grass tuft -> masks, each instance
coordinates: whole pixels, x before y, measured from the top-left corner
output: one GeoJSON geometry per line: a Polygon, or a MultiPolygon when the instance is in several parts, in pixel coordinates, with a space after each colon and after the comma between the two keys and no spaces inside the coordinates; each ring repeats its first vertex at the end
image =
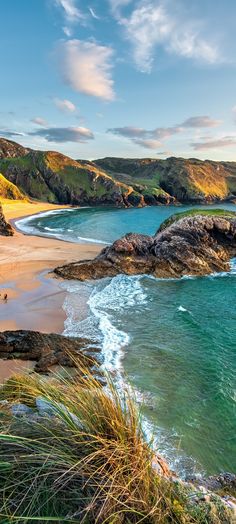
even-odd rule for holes
{"type": "MultiPolygon", "coordinates": [[[[201,520],[188,502],[188,495],[179,482],[173,482],[167,465],[158,455],[154,457],[153,448],[146,443],[142,429],[142,419],[132,399],[133,394],[130,388],[119,393],[108,375],[106,389],[85,369],[81,369],[79,381],[72,382],[68,379],[55,376],[52,382],[35,374],[28,376],[17,375],[9,380],[1,389],[1,398],[9,401],[3,406],[0,421],[2,431],[0,435],[0,522],[11,523],[55,522],[59,523],[74,522],[82,524],[135,524],[139,523],[154,524],[190,524],[196,522],[203,524],[217,524],[218,522],[207,517],[207,509],[201,510],[201,520]],[[13,417],[8,409],[9,403],[22,402],[34,408],[39,400],[44,401],[49,414],[39,415],[36,409],[31,416],[13,417]]],[[[225,518],[219,522],[227,524],[231,522],[225,518]]]]}

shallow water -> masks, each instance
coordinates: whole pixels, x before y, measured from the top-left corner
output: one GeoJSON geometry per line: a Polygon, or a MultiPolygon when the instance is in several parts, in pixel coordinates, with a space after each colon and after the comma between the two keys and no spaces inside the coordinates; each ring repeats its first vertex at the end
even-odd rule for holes
{"type": "MultiPolygon", "coordinates": [[[[212,474],[225,470],[236,471],[236,415],[235,411],[236,389],[236,312],[235,304],[236,282],[236,265],[233,261],[231,273],[198,278],[189,278],[162,280],[144,276],[127,277],[123,275],[93,283],[66,282],[62,285],[69,291],[64,305],[68,317],[65,326],[65,333],[74,336],[81,334],[101,343],[105,366],[116,373],[116,379],[122,384],[124,370],[128,379],[134,387],[145,417],[145,429],[147,433],[153,432],[158,449],[167,457],[173,467],[182,473],[186,471],[203,471],[212,474]]],[[[68,239],[92,238],[109,242],[129,231],[135,231],[153,234],[164,219],[179,209],[173,208],[146,208],[142,209],[121,210],[89,209],[65,212],[36,218],[26,224],[42,234],[46,227],[54,230],[53,234],[68,239]]],[[[235,205],[227,205],[228,209],[236,209],[235,205]]]]}

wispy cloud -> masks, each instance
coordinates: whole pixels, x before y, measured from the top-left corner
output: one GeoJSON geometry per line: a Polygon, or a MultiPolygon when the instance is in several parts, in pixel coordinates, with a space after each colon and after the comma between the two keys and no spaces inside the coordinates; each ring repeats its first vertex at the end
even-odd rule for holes
{"type": "Polygon", "coordinates": [[[110,101],[115,98],[114,88],[114,84],[111,73],[113,65],[112,62],[113,52],[113,48],[100,45],[93,42],[73,39],[62,43],[57,48],[59,65],[62,76],[66,84],[76,91],[110,101]]]}
{"type": "Polygon", "coordinates": [[[96,14],[95,10],[91,7],[88,8],[90,13],[93,19],[94,18],[96,20],[100,20],[100,17],[96,14]]]}
{"type": "Polygon", "coordinates": [[[223,122],[221,120],[213,119],[208,116],[198,116],[196,117],[191,117],[187,119],[181,124],[180,123],[180,127],[191,128],[212,128],[220,126],[223,122]]]}
{"type": "Polygon", "coordinates": [[[32,119],[31,118],[31,122],[40,126],[44,126],[43,127],[47,126],[47,121],[44,119],[40,117],[36,117],[32,119]]]}
{"type": "Polygon", "coordinates": [[[66,36],[71,37],[73,33],[73,26],[79,23],[83,25],[86,24],[86,14],[79,8],[77,4],[77,0],[52,0],[53,4],[61,10],[64,19],[66,24],[62,29],[66,36]]]}
{"type": "Polygon", "coordinates": [[[225,136],[225,137],[207,140],[209,139],[199,142],[194,142],[190,144],[192,148],[196,151],[201,151],[205,150],[226,148],[229,147],[236,146],[236,136],[225,136]]]}
{"type": "Polygon", "coordinates": [[[120,9],[128,5],[133,1],[131,0],[109,0],[109,2],[111,9],[112,13],[116,16],[120,13],[120,9]]]}
{"type": "Polygon", "coordinates": [[[112,128],[107,130],[107,132],[130,139],[135,144],[148,149],[155,149],[162,146],[161,140],[166,139],[175,134],[181,132],[181,128],[177,127],[169,127],[163,128],[159,127],[152,130],[147,130],[143,128],[128,126],[124,126],[126,127],[112,128]]]}
{"type": "Polygon", "coordinates": [[[66,21],[70,24],[75,24],[73,23],[84,21],[85,17],[84,13],[77,7],[77,3],[76,0],[53,0],[54,5],[62,10],[63,15],[66,21]]]}
{"type": "Polygon", "coordinates": [[[63,112],[72,113],[76,111],[77,110],[75,105],[69,100],[65,99],[62,99],[54,98],[54,102],[56,106],[59,110],[63,112]]]}
{"type": "Polygon", "coordinates": [[[15,137],[24,137],[25,135],[25,133],[19,132],[14,131],[6,129],[0,129],[0,136],[3,136],[8,138],[15,137]]]}
{"type": "Polygon", "coordinates": [[[84,143],[95,138],[91,130],[87,128],[83,127],[47,127],[49,128],[40,129],[29,133],[30,136],[37,136],[45,138],[48,142],[63,143],[67,142],[84,143]]]}
{"type": "Polygon", "coordinates": [[[155,50],[159,47],[170,53],[187,58],[198,60],[212,64],[218,61],[219,57],[219,53],[217,47],[202,36],[197,21],[187,20],[179,15],[177,11],[171,10],[168,3],[163,1],[149,0],[142,0],[135,4],[135,8],[127,18],[120,13],[121,6],[130,2],[111,0],[114,15],[122,28],[125,39],[130,42],[132,49],[134,61],[139,70],[146,73],[151,71],[155,54],[155,50]]]}
{"type": "Polygon", "coordinates": [[[191,117],[183,121],[181,124],[173,126],[167,127],[158,127],[151,130],[145,129],[140,127],[128,126],[113,128],[108,129],[107,132],[123,137],[127,138],[138,145],[150,149],[155,149],[162,145],[162,141],[166,140],[174,135],[185,132],[189,128],[195,129],[206,128],[211,128],[219,126],[222,122],[219,120],[213,119],[208,116],[194,116],[196,117],[191,117]]]}

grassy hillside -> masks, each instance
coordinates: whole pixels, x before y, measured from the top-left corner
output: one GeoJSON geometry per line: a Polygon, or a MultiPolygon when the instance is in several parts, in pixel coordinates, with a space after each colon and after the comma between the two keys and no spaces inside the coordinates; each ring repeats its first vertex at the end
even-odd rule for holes
{"type": "Polygon", "coordinates": [[[8,181],[16,185],[20,191],[33,198],[54,203],[78,205],[113,205],[119,207],[170,204],[178,202],[199,203],[219,201],[236,198],[236,162],[223,162],[201,161],[196,159],[170,158],[165,160],[145,159],[129,159],[109,157],[92,162],[81,160],[74,160],[60,153],[35,151],[24,148],[14,142],[0,138],[0,171],[8,181]]]}
{"type": "Polygon", "coordinates": [[[113,177],[131,184],[140,184],[146,187],[149,192],[153,188],[164,191],[168,194],[175,197],[179,202],[206,202],[211,201],[224,200],[232,196],[236,196],[236,162],[224,162],[202,161],[195,159],[187,159],[171,157],[165,160],[143,159],[126,159],[109,157],[102,159],[96,160],[95,163],[108,171],[113,177]]]}
{"type": "Polygon", "coordinates": [[[83,165],[59,153],[53,152],[38,152],[36,151],[19,158],[7,158],[0,160],[0,168],[6,178],[23,190],[30,196],[37,199],[52,202],[56,202],[64,204],[105,203],[123,205],[123,194],[127,188],[122,184],[118,182],[114,182],[112,178],[94,166],[84,164],[83,165]]]}
{"type": "Polygon", "coordinates": [[[0,198],[17,200],[21,200],[26,199],[26,196],[19,190],[17,186],[10,182],[0,173],[0,198]]]}
{"type": "Polygon", "coordinates": [[[192,485],[172,478],[168,466],[146,441],[142,428],[142,417],[133,401],[134,393],[129,389],[119,392],[108,375],[107,388],[103,388],[87,369],[78,367],[78,380],[70,381],[68,377],[60,380],[58,375],[50,378],[33,375],[12,377],[0,390],[0,398],[4,401],[0,408],[0,518],[5,524],[25,522],[95,524],[198,524],[233,524],[233,514],[220,497],[210,492],[204,493],[192,485]],[[25,410],[25,416],[12,415],[19,401],[25,410]]]}

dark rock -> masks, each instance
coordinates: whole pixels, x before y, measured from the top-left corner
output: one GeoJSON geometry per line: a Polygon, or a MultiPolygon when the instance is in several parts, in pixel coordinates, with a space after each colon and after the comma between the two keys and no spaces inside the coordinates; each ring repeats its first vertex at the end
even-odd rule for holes
{"type": "Polygon", "coordinates": [[[0,138],[0,158],[11,158],[20,157],[25,155],[31,150],[28,148],[26,148],[15,142],[4,138],[0,138]]]}
{"type": "Polygon", "coordinates": [[[14,232],[14,231],[11,225],[6,222],[3,212],[1,204],[0,205],[0,235],[5,236],[13,236],[14,232]]]}
{"type": "Polygon", "coordinates": [[[56,268],[54,272],[64,278],[83,280],[114,276],[123,273],[130,275],[139,274],[151,274],[157,277],[165,278],[172,277],[180,277],[184,275],[204,275],[219,271],[228,271],[230,267],[230,258],[236,255],[236,217],[195,215],[183,218],[175,222],[165,229],[159,232],[154,237],[137,234],[128,234],[103,250],[94,260],[83,261],[56,268]]]}
{"type": "Polygon", "coordinates": [[[218,494],[225,495],[236,496],[236,475],[232,473],[226,472],[218,475],[214,475],[209,477],[187,477],[187,481],[197,486],[201,486],[207,490],[218,494]]]}
{"type": "Polygon", "coordinates": [[[51,366],[58,365],[71,367],[75,367],[75,361],[82,366],[93,368],[97,363],[95,358],[83,353],[88,347],[90,343],[87,339],[73,338],[69,338],[61,335],[53,334],[44,334],[39,332],[33,331],[17,330],[19,331],[7,331],[0,333],[0,358],[12,359],[16,358],[24,360],[36,360],[36,364],[34,370],[38,372],[45,372],[49,371],[51,366]]]}

